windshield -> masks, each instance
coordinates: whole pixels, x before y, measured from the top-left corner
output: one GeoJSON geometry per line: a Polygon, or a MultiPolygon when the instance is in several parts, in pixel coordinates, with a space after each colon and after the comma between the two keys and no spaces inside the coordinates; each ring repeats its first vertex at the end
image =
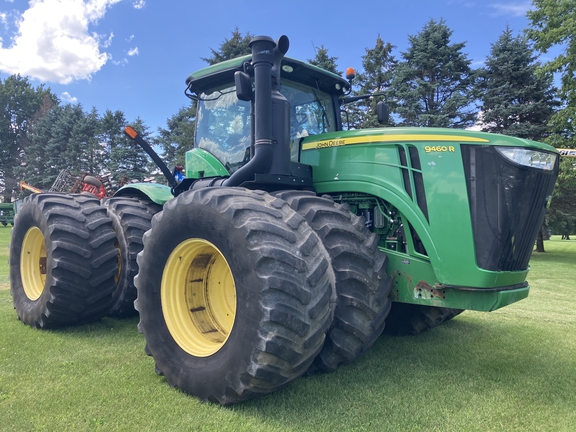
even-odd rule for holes
{"type": "MultiPolygon", "coordinates": [[[[241,101],[236,98],[235,86],[207,94],[201,94],[197,113],[196,146],[209,152],[221,161],[230,174],[246,163],[249,159],[250,137],[250,102],[241,101]]],[[[319,90],[292,82],[283,79],[281,93],[287,98],[291,105],[290,134],[293,160],[297,160],[300,138],[336,130],[335,110],[330,95],[319,90]]]]}

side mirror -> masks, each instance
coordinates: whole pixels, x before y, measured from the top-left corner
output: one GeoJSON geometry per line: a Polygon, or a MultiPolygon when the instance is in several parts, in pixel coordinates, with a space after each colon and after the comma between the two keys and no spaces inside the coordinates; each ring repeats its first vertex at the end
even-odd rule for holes
{"type": "Polygon", "coordinates": [[[377,103],[377,115],[378,123],[382,124],[386,124],[388,122],[389,118],[389,108],[387,104],[383,101],[381,101],[377,103]]]}
{"type": "Polygon", "coordinates": [[[253,94],[251,78],[247,73],[239,71],[234,72],[234,80],[236,88],[236,93],[239,100],[246,101],[251,101],[253,98],[253,94]]]}

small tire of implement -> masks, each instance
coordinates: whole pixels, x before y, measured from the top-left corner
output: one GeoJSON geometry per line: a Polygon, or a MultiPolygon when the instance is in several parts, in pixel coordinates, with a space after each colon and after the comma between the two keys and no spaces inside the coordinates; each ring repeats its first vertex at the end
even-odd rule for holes
{"type": "Polygon", "coordinates": [[[116,288],[113,295],[114,302],[109,312],[110,316],[117,318],[124,318],[137,315],[134,305],[137,293],[133,278],[138,274],[137,256],[144,246],[142,238],[145,232],[150,229],[152,216],[160,211],[163,207],[148,200],[129,197],[105,198],[102,203],[106,208],[116,234],[116,240],[115,245],[119,253],[118,258],[118,273],[115,278],[116,288]]]}
{"type": "Polygon", "coordinates": [[[138,296],[135,305],[140,314],[139,327],[146,339],[146,352],[154,358],[156,373],[164,376],[169,384],[201,399],[228,405],[267,394],[284,386],[306,371],[322,347],[330,321],[330,299],[332,288],[330,283],[328,258],[317,236],[301,216],[294,212],[285,202],[262,191],[252,191],[240,188],[207,188],[185,192],[165,204],[163,211],[154,216],[151,230],[144,235],[144,250],[138,255],[139,273],[136,278],[138,296]]]}
{"type": "Polygon", "coordinates": [[[416,335],[433,328],[445,322],[450,320],[464,311],[461,309],[445,308],[394,302],[387,320],[387,325],[385,331],[386,334],[397,336],[416,335]]]}
{"type": "Polygon", "coordinates": [[[20,320],[26,324],[39,328],[51,328],[94,321],[106,315],[113,301],[112,295],[115,286],[114,277],[117,272],[117,251],[114,245],[114,233],[111,220],[106,216],[106,210],[96,198],[88,196],[42,193],[27,197],[17,215],[10,242],[10,281],[14,307],[20,320]]]}
{"type": "Polygon", "coordinates": [[[299,191],[283,191],[274,194],[287,202],[296,211],[303,216],[318,235],[329,255],[334,273],[337,298],[334,313],[334,318],[325,343],[310,372],[317,368],[329,372],[334,371],[341,365],[353,362],[365,353],[373,344],[383,331],[391,304],[388,297],[392,284],[391,278],[386,274],[387,256],[378,249],[378,236],[365,228],[364,219],[351,213],[347,204],[336,204],[330,196],[317,196],[313,192],[299,191]]]}

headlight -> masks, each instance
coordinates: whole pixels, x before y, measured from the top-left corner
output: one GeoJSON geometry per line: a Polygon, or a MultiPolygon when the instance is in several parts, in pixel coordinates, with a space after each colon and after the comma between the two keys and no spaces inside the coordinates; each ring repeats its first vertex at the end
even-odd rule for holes
{"type": "Polygon", "coordinates": [[[499,153],[514,163],[533,168],[544,169],[542,170],[551,171],[556,164],[557,154],[518,147],[496,147],[499,153]]]}

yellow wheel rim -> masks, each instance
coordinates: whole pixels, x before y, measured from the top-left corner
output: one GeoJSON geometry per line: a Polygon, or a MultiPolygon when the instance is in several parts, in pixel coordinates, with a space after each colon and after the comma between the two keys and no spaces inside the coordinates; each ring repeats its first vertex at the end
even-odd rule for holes
{"type": "Polygon", "coordinates": [[[20,269],[24,291],[28,298],[33,301],[38,299],[43,292],[46,280],[47,266],[47,257],[44,237],[41,231],[38,227],[31,227],[27,232],[24,237],[20,259],[20,269]]]}
{"type": "Polygon", "coordinates": [[[233,275],[225,258],[215,245],[203,239],[189,239],[179,244],[170,255],[163,272],[161,287],[161,301],[164,318],[171,335],[181,348],[189,354],[199,357],[207,357],[219,351],[225,344],[232,330],[236,314],[236,292],[233,275]]]}

